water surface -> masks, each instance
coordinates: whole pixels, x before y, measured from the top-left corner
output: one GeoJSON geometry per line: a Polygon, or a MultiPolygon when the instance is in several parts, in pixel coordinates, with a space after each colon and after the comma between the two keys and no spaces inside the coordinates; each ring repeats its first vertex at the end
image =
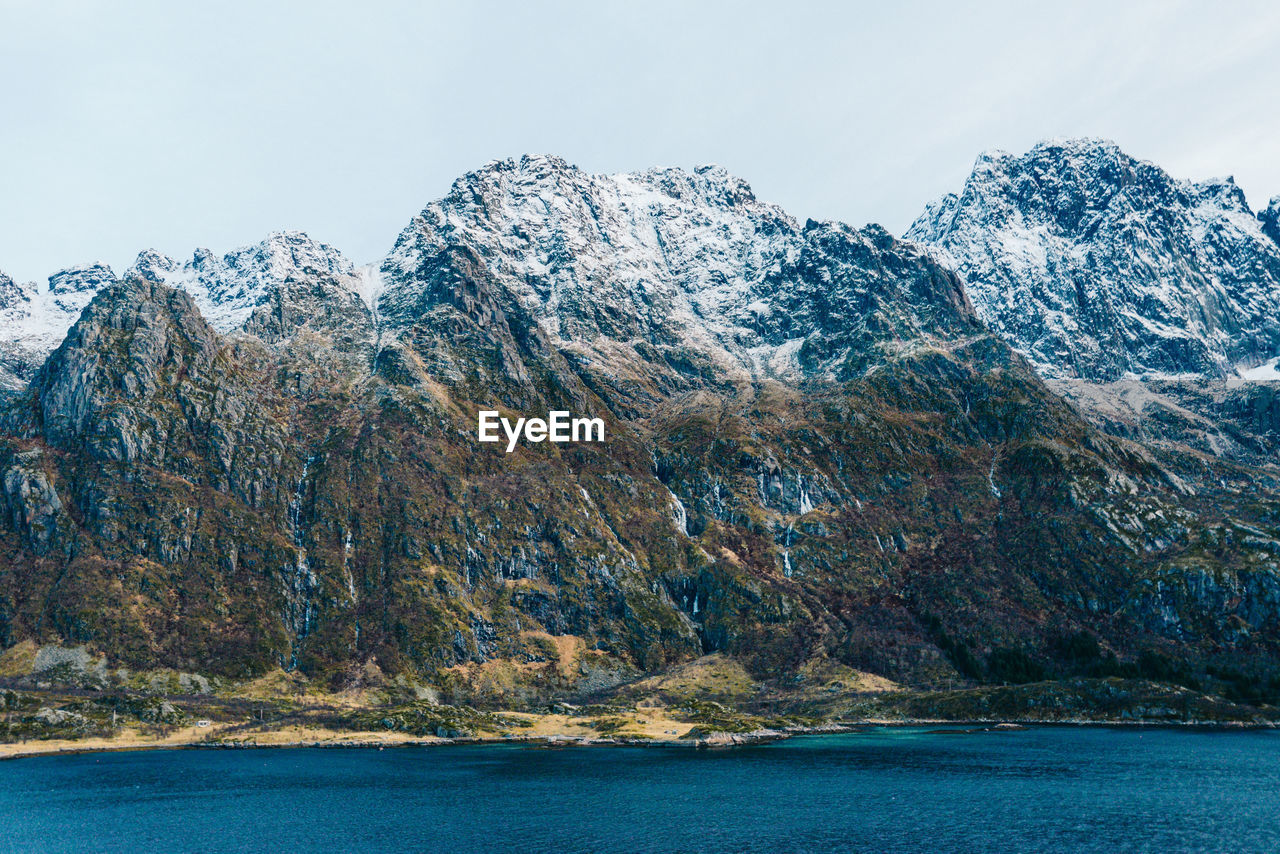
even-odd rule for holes
{"type": "Polygon", "coordinates": [[[804,737],[756,747],[712,751],[671,748],[573,748],[550,750],[511,745],[460,746],[411,749],[160,751],[45,757],[0,762],[0,851],[382,852],[387,851],[575,852],[1026,851],[1280,851],[1280,732],[1057,727],[959,735],[915,729],[882,729],[849,735],[804,737]]]}

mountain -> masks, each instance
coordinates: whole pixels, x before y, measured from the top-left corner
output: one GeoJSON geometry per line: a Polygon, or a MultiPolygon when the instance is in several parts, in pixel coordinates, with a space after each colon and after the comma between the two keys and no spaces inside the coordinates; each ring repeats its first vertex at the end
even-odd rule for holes
{"type": "Polygon", "coordinates": [[[859,375],[884,353],[926,336],[980,333],[958,281],[874,227],[860,232],[835,223],[799,223],[774,206],[757,201],[746,184],[717,167],[608,176],[590,176],[551,156],[496,163],[457,182],[448,196],[427,208],[403,231],[381,269],[385,289],[377,306],[387,328],[403,329],[447,301],[474,313],[473,300],[488,302],[546,337],[548,345],[572,359],[593,384],[610,386],[621,396],[650,404],[675,390],[740,384],[765,379],[838,378],[859,375]],[[479,294],[458,296],[458,279],[471,279],[479,294]],[[639,395],[633,385],[657,383],[639,395]]]}
{"type": "Polygon", "coordinates": [[[20,389],[60,341],[98,290],[117,281],[107,265],[96,263],[59,270],[48,278],[48,288],[39,291],[34,283],[19,285],[0,272],[0,351],[0,393],[20,389]]]}
{"type": "Polygon", "coordinates": [[[286,234],[220,259],[200,253],[187,265],[145,253],[121,281],[99,289],[62,343],[0,414],[0,647],[84,645],[119,668],[250,679],[280,668],[335,689],[394,679],[457,701],[511,704],[594,696],[709,656],[726,658],[772,690],[849,696],[869,673],[911,686],[1129,674],[1232,691],[1280,675],[1277,471],[1111,434],[1050,389],[1027,361],[983,324],[959,277],[918,246],[875,227],[797,220],[718,167],[593,176],[551,156],[489,163],[411,219],[377,269],[358,270],[302,235],[286,234]],[[475,433],[481,409],[516,419],[562,410],[604,421],[604,442],[480,444],[475,433]]]}
{"type": "Polygon", "coordinates": [[[369,315],[368,292],[371,271],[358,269],[331,246],[315,241],[301,232],[278,232],[256,245],[240,248],[220,257],[205,249],[197,250],[191,260],[181,264],[152,250],[144,251],[126,274],[188,291],[208,323],[221,333],[250,329],[261,337],[281,337],[334,312],[369,315]]]}
{"type": "MultiPolygon", "coordinates": [[[[358,269],[335,249],[298,232],[279,232],[256,244],[218,256],[206,249],[197,250],[190,261],[180,263],[151,249],[141,253],[122,279],[139,278],[189,292],[202,315],[221,333],[250,330],[264,339],[279,340],[306,326],[346,327],[355,317],[354,332],[350,346],[369,348],[370,289],[377,280],[374,271],[358,269]]],[[[64,269],[50,276],[47,289],[39,290],[33,285],[19,286],[0,273],[0,389],[20,390],[59,343],[95,294],[118,281],[111,269],[100,263],[64,269]]]]}
{"type": "Polygon", "coordinates": [[[980,156],[960,196],[950,195],[931,205],[907,233],[940,261],[960,272],[978,314],[1016,348],[1028,356],[1051,387],[1100,429],[1157,447],[1170,447],[1270,468],[1280,450],[1280,403],[1276,398],[1280,256],[1276,227],[1280,199],[1255,216],[1231,179],[1198,183],[1175,180],[1154,165],[1133,159],[1108,142],[1088,139],[1045,142],[1020,157],[998,152],[980,156]]]}
{"type": "Polygon", "coordinates": [[[905,236],[925,246],[940,261],[960,273],[979,317],[1051,377],[1111,381],[1130,375],[1193,373],[1225,378],[1275,360],[1280,353],[1280,249],[1276,229],[1277,203],[1256,217],[1231,178],[1197,183],[1175,179],[1153,164],[1133,159],[1109,141],[1085,139],[1041,143],[1020,157],[999,151],[980,156],[960,195],[948,195],[929,206],[905,236]]]}

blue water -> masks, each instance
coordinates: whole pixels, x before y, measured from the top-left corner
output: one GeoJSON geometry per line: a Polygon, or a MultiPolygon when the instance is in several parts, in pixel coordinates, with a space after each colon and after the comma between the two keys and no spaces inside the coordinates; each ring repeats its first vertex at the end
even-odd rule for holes
{"type": "Polygon", "coordinates": [[[506,745],[370,750],[159,751],[32,758],[0,762],[0,851],[203,852],[479,851],[483,852],[1118,851],[1280,852],[1280,732],[1043,728],[1012,732],[953,735],[898,729],[813,737],[726,751],[649,748],[575,748],[552,750],[506,745]]]}

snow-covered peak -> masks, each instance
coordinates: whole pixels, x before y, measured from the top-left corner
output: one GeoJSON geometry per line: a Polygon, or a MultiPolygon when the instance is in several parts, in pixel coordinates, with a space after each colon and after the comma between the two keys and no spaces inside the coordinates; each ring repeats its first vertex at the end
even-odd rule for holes
{"type": "Polygon", "coordinates": [[[67,294],[89,292],[95,292],[106,286],[115,283],[116,278],[110,267],[102,263],[93,263],[66,268],[51,275],[48,280],[50,293],[67,294]]]}
{"type": "Polygon", "coordinates": [[[363,283],[355,266],[337,250],[298,231],[275,232],[260,243],[236,249],[220,256],[206,249],[197,249],[191,260],[181,264],[154,250],[144,251],[126,274],[162,283],[189,292],[210,324],[220,332],[241,329],[256,309],[265,304],[286,284],[306,280],[319,280],[358,294],[363,283]]]}
{"type": "Polygon", "coordinates": [[[582,363],[609,363],[615,377],[639,364],[716,378],[848,372],[868,363],[880,341],[916,337],[926,330],[967,328],[972,315],[957,284],[920,254],[878,229],[855,230],[838,224],[800,223],[777,206],[758,201],[746,183],[716,165],[607,175],[586,173],[555,157],[533,156],[492,163],[458,180],[446,197],[427,206],[405,229],[381,268],[386,286],[377,308],[390,329],[415,324],[442,302],[457,305],[484,326],[500,315],[531,319],[558,349],[577,352],[582,363]]]}
{"type": "Polygon", "coordinates": [[[1261,222],[1249,209],[1242,191],[1231,178],[1195,182],[1176,180],[1155,165],[1129,157],[1111,141],[1084,139],[1043,142],[1021,156],[996,151],[980,156],[962,191],[931,204],[906,234],[964,277],[970,298],[981,317],[1050,375],[1110,379],[1129,372],[1230,374],[1263,362],[1280,352],[1280,246],[1264,234],[1265,213],[1261,222]]]}
{"type": "Polygon", "coordinates": [[[100,289],[118,281],[106,264],[94,263],[69,267],[49,276],[46,289],[39,289],[34,283],[18,284],[0,273],[0,390],[21,388],[43,361],[61,342],[69,328],[100,289]]]}
{"type": "Polygon", "coordinates": [[[654,169],[632,174],[598,175],[586,173],[553,156],[527,156],[517,160],[497,161],[458,180],[446,197],[428,206],[404,231],[382,268],[389,283],[382,312],[393,317],[405,313],[403,286],[430,257],[450,247],[466,247],[517,294],[522,304],[556,336],[589,337],[608,319],[624,337],[656,324],[674,329],[690,317],[746,308],[751,291],[771,272],[797,257],[802,240],[798,224],[780,209],[756,201],[747,185],[716,166],[694,170],[654,169]]]}
{"type": "Polygon", "coordinates": [[[17,282],[0,270],[0,313],[30,302],[36,296],[37,290],[34,283],[21,284],[17,282]]]}
{"type": "Polygon", "coordinates": [[[125,278],[141,278],[156,281],[162,281],[168,276],[181,269],[181,264],[168,256],[148,248],[140,253],[132,266],[125,272],[125,278]]]}
{"type": "Polygon", "coordinates": [[[96,293],[103,288],[115,283],[117,279],[110,267],[102,263],[92,263],[63,269],[50,276],[48,280],[48,297],[57,309],[72,315],[72,322],[88,304],[96,293]]]}

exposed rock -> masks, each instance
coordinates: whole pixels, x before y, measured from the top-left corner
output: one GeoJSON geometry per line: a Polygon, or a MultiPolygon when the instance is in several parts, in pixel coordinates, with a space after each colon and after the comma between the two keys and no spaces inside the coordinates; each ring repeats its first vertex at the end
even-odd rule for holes
{"type": "Polygon", "coordinates": [[[46,472],[40,468],[42,453],[39,449],[13,454],[3,472],[5,508],[15,530],[24,537],[37,554],[45,554],[63,513],[63,505],[46,472]]]}
{"type": "Polygon", "coordinates": [[[1279,245],[1280,243],[1280,195],[1271,199],[1267,208],[1259,212],[1258,216],[1263,232],[1279,245]]]}
{"type": "Polygon", "coordinates": [[[87,722],[84,716],[74,711],[45,707],[38,710],[34,716],[37,721],[45,726],[58,727],[83,725],[87,722]]]}

